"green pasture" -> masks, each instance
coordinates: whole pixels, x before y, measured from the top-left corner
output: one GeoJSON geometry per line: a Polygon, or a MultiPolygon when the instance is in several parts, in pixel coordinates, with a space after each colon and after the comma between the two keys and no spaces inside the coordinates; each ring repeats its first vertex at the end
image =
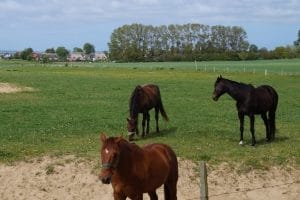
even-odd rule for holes
{"type": "MultiPolygon", "coordinates": [[[[271,165],[287,166],[292,165],[300,166],[300,60],[282,60],[280,61],[223,62],[159,63],[67,63],[43,64],[19,61],[0,61],[0,82],[6,82],[22,86],[32,87],[35,91],[6,94],[0,93],[0,162],[7,162],[45,155],[59,155],[72,154],[98,160],[99,152],[99,133],[104,132],[111,136],[126,135],[126,119],[128,115],[128,102],[130,94],[137,84],[154,83],[160,86],[164,106],[169,117],[169,122],[160,121],[161,134],[152,132],[146,138],[135,141],[140,145],[156,142],[166,143],[173,147],[178,156],[196,161],[205,160],[212,164],[223,162],[238,164],[241,171],[253,168],[267,169],[271,165]],[[215,79],[220,74],[227,78],[256,85],[269,84],[276,88],[279,94],[279,103],[277,115],[277,127],[276,140],[271,143],[265,143],[265,130],[260,115],[256,117],[255,127],[256,131],[257,147],[250,146],[251,140],[249,128],[249,119],[246,117],[244,138],[246,143],[243,147],[239,145],[239,124],[234,101],[228,95],[222,96],[218,102],[214,102],[211,97],[215,79]],[[258,70],[259,65],[275,72],[265,76],[264,69],[258,70]],[[220,70],[208,70],[208,66],[215,67],[220,66],[220,70]],[[282,68],[291,74],[280,74],[282,68]],[[226,66],[231,67],[234,71],[226,70],[226,66]],[[251,71],[253,66],[257,68],[256,72],[251,71]],[[198,71],[194,70],[197,63],[198,71]]],[[[151,130],[154,131],[154,111],[151,111],[151,130]]]]}

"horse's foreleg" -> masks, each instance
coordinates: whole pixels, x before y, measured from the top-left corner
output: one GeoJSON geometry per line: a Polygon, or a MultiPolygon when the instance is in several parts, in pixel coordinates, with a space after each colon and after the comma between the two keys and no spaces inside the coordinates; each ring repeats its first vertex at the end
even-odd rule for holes
{"type": "Polygon", "coordinates": [[[239,144],[242,145],[243,145],[243,138],[244,124],[244,114],[240,112],[239,111],[238,115],[240,122],[240,140],[239,144]]]}
{"type": "Polygon", "coordinates": [[[142,137],[146,136],[145,135],[145,122],[147,117],[147,113],[143,113],[142,127],[142,137]]]}
{"type": "Polygon", "coordinates": [[[159,108],[157,107],[155,107],[155,113],[156,127],[156,131],[158,134],[159,130],[158,122],[159,116],[159,108]]]}
{"type": "Polygon", "coordinates": [[[266,137],[267,141],[270,141],[271,137],[270,132],[270,128],[266,113],[262,113],[264,114],[261,114],[261,116],[264,122],[266,129],[266,137]]]}
{"type": "Polygon", "coordinates": [[[252,137],[252,144],[250,145],[255,146],[256,142],[254,132],[254,123],[255,119],[254,114],[251,114],[249,115],[250,119],[250,130],[252,137]]]}
{"type": "Polygon", "coordinates": [[[150,200],[158,200],[158,195],[157,197],[156,191],[151,192],[147,193],[149,194],[150,200]]]}
{"type": "Polygon", "coordinates": [[[150,116],[149,112],[147,112],[146,117],[147,122],[146,127],[146,134],[149,134],[149,128],[150,116]]]}

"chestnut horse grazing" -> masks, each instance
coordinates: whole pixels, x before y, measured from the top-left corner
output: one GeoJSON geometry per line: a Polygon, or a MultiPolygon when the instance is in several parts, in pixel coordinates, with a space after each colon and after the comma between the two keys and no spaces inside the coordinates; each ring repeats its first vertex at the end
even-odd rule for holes
{"type": "Polygon", "coordinates": [[[177,158],[173,150],[168,145],[156,143],[147,145],[141,148],[138,146],[129,142],[121,137],[111,137],[107,138],[103,132],[100,136],[102,143],[101,153],[102,169],[99,177],[104,184],[112,184],[113,190],[113,195],[115,200],[124,200],[128,197],[133,200],[143,200],[143,193],[148,193],[151,200],[157,200],[158,198],[155,190],[164,184],[164,195],[166,200],[177,200],[178,164],[177,158]]]}
{"type": "Polygon", "coordinates": [[[143,114],[142,129],[142,136],[146,135],[145,134],[145,123],[147,120],[146,129],[146,134],[149,134],[149,124],[150,118],[149,111],[150,109],[155,108],[156,131],[157,132],[159,132],[158,121],[158,115],[159,111],[164,119],[168,122],[168,117],[164,109],[161,98],[160,91],[158,86],[153,84],[148,84],[142,86],[138,85],[134,90],[131,95],[129,103],[129,108],[130,116],[131,117],[127,118],[128,123],[127,126],[128,130],[129,140],[132,140],[134,134],[139,134],[138,129],[138,114],[141,113],[143,114]]]}
{"type": "Polygon", "coordinates": [[[224,93],[228,93],[236,102],[238,112],[238,116],[240,121],[240,144],[243,144],[244,117],[244,116],[248,115],[250,119],[250,129],[252,137],[252,147],[256,144],[254,133],[254,126],[255,114],[260,114],[264,122],[266,129],[266,137],[267,141],[275,140],[275,115],[277,107],[278,101],[278,95],[274,88],[267,85],[263,85],[256,88],[249,84],[240,83],[227,79],[221,77],[223,76],[219,76],[215,82],[213,96],[213,100],[217,101],[219,97],[223,95],[224,93]]]}

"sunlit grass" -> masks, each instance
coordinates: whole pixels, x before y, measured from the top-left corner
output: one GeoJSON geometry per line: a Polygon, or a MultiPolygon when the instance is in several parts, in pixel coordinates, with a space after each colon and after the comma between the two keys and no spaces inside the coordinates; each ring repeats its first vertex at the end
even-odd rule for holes
{"type": "MultiPolygon", "coordinates": [[[[208,72],[185,69],[186,65],[195,63],[152,63],[148,63],[128,64],[106,63],[110,67],[101,67],[104,63],[95,63],[91,68],[89,63],[71,67],[30,65],[30,63],[5,66],[5,62],[0,64],[0,82],[16,83],[25,86],[33,87],[37,91],[8,94],[0,94],[0,158],[2,162],[25,159],[28,157],[52,154],[57,155],[71,154],[98,159],[99,153],[99,132],[105,132],[112,136],[126,134],[126,117],[128,117],[128,101],[133,88],[138,84],[155,83],[160,86],[163,102],[170,119],[168,123],[160,120],[161,133],[157,134],[152,132],[146,138],[136,141],[139,145],[155,142],[167,143],[174,148],[178,156],[198,161],[205,160],[211,163],[227,162],[232,163],[240,163],[242,171],[246,171],[249,167],[264,169],[271,165],[277,165],[300,164],[300,103],[300,77],[296,75],[290,76],[282,76],[278,74],[273,74],[266,76],[262,73],[227,72],[221,73],[227,78],[256,85],[269,84],[275,87],[279,94],[279,103],[277,115],[277,139],[272,143],[265,143],[265,130],[260,115],[256,117],[255,129],[258,143],[255,148],[250,146],[251,139],[249,128],[249,118],[245,119],[245,146],[239,146],[239,124],[234,101],[229,96],[224,96],[217,102],[212,101],[211,96],[214,82],[219,72],[208,72]],[[170,66],[166,68],[156,68],[160,65],[170,66]]],[[[151,114],[151,131],[155,130],[153,110],[151,114]]]]}

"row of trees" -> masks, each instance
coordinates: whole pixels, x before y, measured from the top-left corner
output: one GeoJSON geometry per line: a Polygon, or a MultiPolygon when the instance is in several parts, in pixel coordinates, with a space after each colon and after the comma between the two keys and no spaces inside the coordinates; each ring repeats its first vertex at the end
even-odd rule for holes
{"type": "Polygon", "coordinates": [[[254,44],[248,44],[246,31],[242,28],[237,26],[211,26],[200,24],[168,25],[156,26],[136,24],[125,25],[114,30],[111,36],[110,42],[108,43],[110,59],[123,62],[138,61],[182,61],[205,60],[230,60],[265,59],[292,58],[296,57],[300,55],[300,51],[297,46],[279,47],[270,52],[265,48],[260,49],[254,44]]]}
{"type": "MultiPolygon", "coordinates": [[[[60,47],[55,48],[57,49],[51,48],[49,48],[45,50],[45,54],[42,55],[42,60],[43,62],[47,62],[49,59],[49,55],[51,54],[55,54],[57,57],[59,61],[66,61],[70,52],[69,50],[62,46],[60,47]]],[[[95,53],[95,46],[89,43],[85,43],[83,46],[83,48],[75,47],[73,50],[73,52],[82,53],[89,55],[93,53],[95,53]]],[[[22,51],[14,55],[15,58],[19,58],[25,60],[33,60],[34,58],[33,49],[31,48],[27,48],[22,51]]]]}

